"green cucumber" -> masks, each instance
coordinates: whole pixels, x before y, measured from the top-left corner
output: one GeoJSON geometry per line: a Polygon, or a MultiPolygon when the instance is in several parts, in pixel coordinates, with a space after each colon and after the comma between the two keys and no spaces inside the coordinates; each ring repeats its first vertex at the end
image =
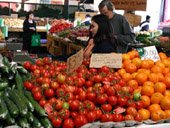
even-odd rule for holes
{"type": "Polygon", "coordinates": [[[8,110],[6,105],[2,97],[0,97],[0,121],[2,118],[2,120],[6,119],[8,114],[8,110]]]}
{"type": "Polygon", "coordinates": [[[33,105],[35,109],[35,112],[40,116],[47,116],[47,115],[44,109],[36,102],[32,96],[31,92],[25,91],[25,95],[28,99],[33,105]]]}
{"type": "Polygon", "coordinates": [[[8,58],[4,56],[2,60],[2,63],[7,66],[9,67],[10,65],[8,58]]]}
{"type": "Polygon", "coordinates": [[[30,128],[30,124],[29,124],[27,119],[23,117],[20,117],[16,120],[18,120],[18,125],[22,127],[23,128],[30,128]]]}
{"type": "Polygon", "coordinates": [[[24,67],[20,66],[18,66],[17,69],[19,73],[23,74],[27,74],[28,72],[24,67]]]}
{"type": "Polygon", "coordinates": [[[11,100],[5,95],[3,95],[3,98],[5,102],[9,112],[11,116],[15,118],[16,117],[18,116],[19,112],[18,108],[17,108],[16,104],[13,104],[15,103],[11,100]]]}
{"type": "Polygon", "coordinates": [[[33,128],[41,128],[42,126],[41,122],[37,119],[38,118],[34,116],[34,119],[32,124],[33,126],[33,128]]]}
{"type": "Polygon", "coordinates": [[[19,110],[19,114],[20,112],[21,116],[25,116],[27,114],[28,110],[27,106],[26,106],[25,102],[22,101],[22,99],[18,94],[16,90],[11,90],[9,93],[9,97],[17,106],[19,110]]]}
{"type": "Polygon", "coordinates": [[[7,81],[5,81],[1,80],[0,83],[0,91],[3,91],[7,86],[8,88],[8,84],[9,85],[7,81]]]}
{"type": "Polygon", "coordinates": [[[34,120],[34,116],[32,112],[28,112],[26,116],[27,119],[31,124],[34,120]]]}
{"type": "Polygon", "coordinates": [[[20,97],[21,97],[22,101],[26,104],[29,111],[33,112],[34,110],[34,106],[33,105],[29,100],[24,94],[17,90],[15,90],[20,97]]]}
{"type": "Polygon", "coordinates": [[[9,67],[8,67],[4,65],[0,67],[0,72],[5,73],[7,73],[8,75],[9,71],[9,67]]]}
{"type": "Polygon", "coordinates": [[[17,89],[18,90],[22,93],[23,93],[23,83],[21,75],[17,72],[16,72],[15,76],[15,80],[17,87],[16,85],[17,89]]]}
{"type": "Polygon", "coordinates": [[[44,127],[45,128],[53,128],[53,125],[52,127],[51,123],[47,117],[40,117],[40,121],[41,123],[44,127]]]}
{"type": "Polygon", "coordinates": [[[7,116],[7,118],[5,122],[7,125],[11,125],[15,124],[15,119],[12,117],[11,116],[9,113],[7,116]]]}

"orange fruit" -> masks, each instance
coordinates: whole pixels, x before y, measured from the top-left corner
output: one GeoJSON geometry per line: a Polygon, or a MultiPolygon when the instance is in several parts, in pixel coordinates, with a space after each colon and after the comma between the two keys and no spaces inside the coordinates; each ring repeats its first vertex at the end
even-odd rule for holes
{"type": "Polygon", "coordinates": [[[146,120],[150,118],[150,114],[149,110],[145,109],[142,109],[138,110],[138,112],[142,117],[143,120],[146,120]]]}
{"type": "Polygon", "coordinates": [[[160,60],[159,59],[156,63],[155,61],[155,65],[161,67],[161,68],[165,68],[165,67],[164,63],[160,60]]]}
{"type": "Polygon", "coordinates": [[[150,73],[149,78],[148,76],[149,81],[153,82],[154,83],[158,82],[159,80],[159,76],[155,73],[150,73]]]}
{"type": "Polygon", "coordinates": [[[149,66],[150,68],[154,65],[154,61],[150,59],[148,59],[149,66]]]}
{"type": "Polygon", "coordinates": [[[132,77],[130,73],[125,73],[122,75],[122,79],[126,81],[124,82],[127,82],[132,79],[132,77]]]}
{"type": "Polygon", "coordinates": [[[150,97],[145,95],[142,95],[141,98],[142,102],[143,100],[144,108],[147,108],[150,104],[150,97]]]}
{"type": "Polygon", "coordinates": [[[170,96],[165,96],[161,101],[160,103],[161,107],[163,110],[167,110],[170,109],[170,96]]]}
{"type": "Polygon", "coordinates": [[[138,73],[136,72],[135,72],[130,75],[132,75],[132,79],[136,79],[135,78],[138,73]]]}
{"type": "Polygon", "coordinates": [[[165,83],[167,88],[170,89],[170,76],[167,76],[167,74],[164,78],[164,83],[165,83]]]}
{"type": "Polygon", "coordinates": [[[154,93],[151,97],[151,99],[150,99],[152,104],[159,104],[161,100],[164,96],[159,92],[154,93]]]}
{"type": "Polygon", "coordinates": [[[157,121],[162,119],[166,119],[166,113],[162,110],[156,110],[158,111],[153,111],[155,112],[151,113],[151,118],[153,121],[157,121]]]}
{"type": "Polygon", "coordinates": [[[137,84],[141,85],[145,82],[146,82],[148,78],[146,74],[144,73],[138,73],[135,78],[135,80],[139,83],[137,84]]]}
{"type": "Polygon", "coordinates": [[[154,89],[155,92],[159,92],[163,94],[164,94],[166,90],[166,85],[162,82],[157,82],[156,84],[155,82],[154,89]]]}
{"type": "Polygon", "coordinates": [[[160,82],[164,82],[164,75],[161,73],[156,73],[158,76],[160,82]]]}
{"type": "Polygon", "coordinates": [[[140,68],[139,70],[138,68],[138,73],[145,73],[148,77],[150,74],[150,70],[148,69],[144,69],[140,68]]]}
{"type": "Polygon", "coordinates": [[[155,112],[153,111],[161,110],[161,106],[158,104],[153,104],[149,106],[148,109],[150,112],[151,113],[155,112]]]}
{"type": "Polygon", "coordinates": [[[150,68],[150,65],[147,60],[142,60],[141,64],[141,68],[148,69],[150,68]]]}
{"type": "Polygon", "coordinates": [[[133,62],[135,64],[138,69],[141,65],[142,60],[139,58],[135,58],[132,60],[132,64],[133,62]]]}
{"type": "Polygon", "coordinates": [[[162,73],[162,68],[160,66],[154,65],[151,69],[152,72],[155,73],[162,73]]]}
{"type": "Polygon", "coordinates": [[[170,61],[168,59],[164,59],[160,61],[162,61],[163,64],[164,62],[165,67],[169,67],[170,63],[170,61]]]}
{"type": "Polygon", "coordinates": [[[142,95],[151,96],[154,92],[154,87],[150,86],[146,86],[146,85],[142,87],[141,93],[142,95]]]}
{"type": "Polygon", "coordinates": [[[167,120],[168,119],[170,118],[170,110],[166,110],[164,111],[166,115],[167,120]]]}
{"type": "Polygon", "coordinates": [[[130,88],[137,89],[138,87],[138,82],[137,81],[132,79],[133,80],[130,80],[128,81],[127,86],[132,87],[130,88]]]}
{"type": "Polygon", "coordinates": [[[161,52],[158,53],[158,54],[161,60],[164,59],[168,58],[167,57],[167,55],[165,53],[161,52]]]}
{"type": "Polygon", "coordinates": [[[170,72],[170,68],[163,68],[162,71],[162,73],[166,75],[167,74],[170,72]]]}
{"type": "Polygon", "coordinates": [[[122,61],[126,60],[130,60],[130,56],[127,54],[122,54],[122,61]]]}
{"type": "Polygon", "coordinates": [[[126,74],[126,70],[122,68],[118,70],[118,73],[122,76],[125,72],[126,74]]]}
{"type": "Polygon", "coordinates": [[[129,64],[125,66],[125,69],[127,73],[133,73],[137,71],[137,68],[135,64],[131,63],[129,63],[129,64]]]}
{"type": "Polygon", "coordinates": [[[164,94],[164,96],[170,96],[170,90],[166,90],[164,94]]]}
{"type": "Polygon", "coordinates": [[[150,86],[154,87],[154,83],[150,81],[147,81],[143,83],[143,86],[150,86]]]}

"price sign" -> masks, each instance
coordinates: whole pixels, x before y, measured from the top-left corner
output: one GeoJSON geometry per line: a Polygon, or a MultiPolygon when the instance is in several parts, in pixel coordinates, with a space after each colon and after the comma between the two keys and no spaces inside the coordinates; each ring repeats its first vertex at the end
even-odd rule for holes
{"type": "Polygon", "coordinates": [[[122,54],[116,54],[110,53],[108,54],[92,54],[90,62],[90,67],[93,68],[91,67],[96,68],[101,68],[103,66],[107,66],[111,68],[121,68],[122,64],[122,54]]]}
{"type": "Polygon", "coordinates": [[[142,60],[147,59],[152,59],[154,62],[160,60],[160,58],[158,54],[157,50],[155,46],[148,46],[150,47],[137,48],[137,50],[142,60]]]}
{"type": "Polygon", "coordinates": [[[67,59],[67,72],[68,74],[72,72],[78,68],[82,63],[83,59],[83,49],[81,49],[81,50],[67,59]]]}

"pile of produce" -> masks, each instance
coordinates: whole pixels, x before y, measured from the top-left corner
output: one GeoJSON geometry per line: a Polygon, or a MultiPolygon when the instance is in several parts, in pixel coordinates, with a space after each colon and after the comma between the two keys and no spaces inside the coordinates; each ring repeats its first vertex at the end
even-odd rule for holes
{"type": "Polygon", "coordinates": [[[0,41],[3,40],[4,40],[4,35],[1,30],[0,28],[0,41]]]}
{"type": "Polygon", "coordinates": [[[69,28],[73,27],[73,23],[70,22],[63,19],[58,20],[56,19],[52,21],[50,30],[48,31],[51,33],[57,33],[69,28]]]}
{"type": "Polygon", "coordinates": [[[4,22],[5,26],[11,27],[15,27],[13,28],[18,27],[22,27],[23,25],[24,20],[23,19],[13,18],[4,18],[4,22]]]}
{"type": "Polygon", "coordinates": [[[46,111],[51,122],[54,127],[71,128],[76,127],[80,127],[86,124],[98,121],[101,122],[119,122],[133,120],[140,122],[150,119],[156,121],[170,118],[170,59],[163,53],[159,53],[161,60],[155,62],[151,60],[142,60],[140,59],[137,51],[131,51],[126,54],[123,54],[123,63],[122,68],[116,71],[105,66],[99,69],[89,68],[89,61],[84,61],[82,65],[77,70],[70,74],[66,74],[66,68],[67,66],[65,62],[53,61],[49,58],[38,59],[34,65],[27,62],[24,63],[24,67],[32,73],[32,79],[24,82],[24,86],[30,91],[32,92],[34,98],[46,111]]]}
{"type": "Polygon", "coordinates": [[[6,57],[2,57],[4,58],[0,61],[0,89],[0,127],[3,127],[13,125],[17,125],[23,128],[38,128],[42,127],[47,128],[52,128],[52,126],[50,122],[47,117],[47,115],[43,108],[36,102],[32,96],[32,94],[24,89],[23,82],[26,80],[30,79],[31,77],[30,73],[24,68],[20,65],[18,65],[14,62],[9,63],[8,59],[6,57]]]}

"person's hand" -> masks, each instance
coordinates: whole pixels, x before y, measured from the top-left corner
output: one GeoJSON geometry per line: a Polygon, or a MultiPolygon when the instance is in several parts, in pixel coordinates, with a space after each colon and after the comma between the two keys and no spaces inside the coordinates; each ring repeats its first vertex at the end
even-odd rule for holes
{"type": "Polygon", "coordinates": [[[83,56],[84,54],[84,59],[89,59],[92,52],[92,50],[94,46],[94,44],[93,39],[90,39],[88,44],[84,51],[84,52],[83,56]]]}

